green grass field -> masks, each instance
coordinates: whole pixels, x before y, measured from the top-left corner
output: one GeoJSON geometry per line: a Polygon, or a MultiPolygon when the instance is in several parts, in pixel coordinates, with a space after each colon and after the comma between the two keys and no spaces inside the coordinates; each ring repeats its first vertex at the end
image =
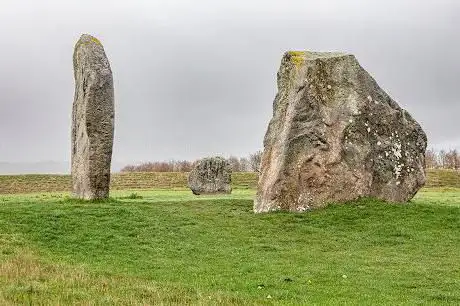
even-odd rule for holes
{"type": "Polygon", "coordinates": [[[114,191],[111,200],[91,203],[69,199],[66,193],[45,193],[0,196],[0,304],[48,305],[52,304],[109,305],[180,304],[223,305],[334,304],[386,305],[409,304],[460,304],[460,188],[430,188],[422,190],[411,203],[402,205],[388,204],[366,198],[347,205],[331,205],[325,209],[301,214],[279,213],[256,215],[252,213],[253,189],[237,188],[232,195],[194,197],[188,190],[114,191]]]}

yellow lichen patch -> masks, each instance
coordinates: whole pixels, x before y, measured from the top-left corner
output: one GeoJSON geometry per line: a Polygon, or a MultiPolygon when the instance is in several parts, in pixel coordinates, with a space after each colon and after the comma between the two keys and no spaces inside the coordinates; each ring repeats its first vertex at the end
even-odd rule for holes
{"type": "Polygon", "coordinates": [[[299,51],[289,51],[288,54],[290,55],[290,59],[293,64],[297,67],[301,66],[304,63],[305,59],[305,52],[299,51]]]}
{"type": "Polygon", "coordinates": [[[91,37],[91,40],[97,44],[100,45],[102,45],[100,41],[96,38],[95,37],[91,37]]]}

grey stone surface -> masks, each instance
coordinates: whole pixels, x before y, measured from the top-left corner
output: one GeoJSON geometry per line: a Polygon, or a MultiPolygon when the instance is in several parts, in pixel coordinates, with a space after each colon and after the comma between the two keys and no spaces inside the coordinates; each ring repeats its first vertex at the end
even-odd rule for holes
{"type": "Polygon", "coordinates": [[[73,105],[71,143],[71,164],[73,197],[89,200],[107,198],[109,194],[110,172],[114,131],[114,93],[112,72],[102,44],[95,38],[86,34],[81,36],[75,47],[73,58],[75,85],[75,93],[73,105]]]}
{"type": "Polygon", "coordinates": [[[188,179],[188,185],[194,194],[198,195],[203,194],[226,193],[231,193],[232,190],[231,185],[231,177],[232,171],[230,163],[225,159],[221,157],[208,157],[202,159],[195,164],[194,167],[190,173],[188,179]]]}
{"type": "Polygon", "coordinates": [[[338,53],[288,52],[284,55],[278,74],[278,91],[273,106],[273,115],[266,133],[257,194],[254,204],[254,212],[266,212],[276,210],[303,211],[323,206],[329,202],[342,202],[368,196],[394,202],[408,202],[425,183],[424,156],[427,143],[426,135],[418,123],[380,88],[374,79],[362,68],[353,55],[338,53]]]}

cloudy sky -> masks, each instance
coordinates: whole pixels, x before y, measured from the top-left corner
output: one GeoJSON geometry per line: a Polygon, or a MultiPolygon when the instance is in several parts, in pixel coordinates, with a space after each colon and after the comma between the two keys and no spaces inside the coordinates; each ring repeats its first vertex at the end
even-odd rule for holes
{"type": "Polygon", "coordinates": [[[262,148],[262,141],[271,113],[272,102],[276,92],[275,78],[282,54],[288,50],[341,51],[353,53],[384,89],[417,119],[428,134],[430,147],[460,148],[460,99],[458,90],[460,79],[460,1],[456,0],[307,0],[233,0],[229,1],[201,0],[128,0],[55,0],[0,0],[0,162],[68,161],[70,157],[70,123],[74,86],[72,60],[73,46],[83,32],[99,37],[104,45],[114,73],[116,101],[116,125],[113,159],[118,164],[156,160],[193,159],[206,155],[217,154],[242,156],[262,148]]]}

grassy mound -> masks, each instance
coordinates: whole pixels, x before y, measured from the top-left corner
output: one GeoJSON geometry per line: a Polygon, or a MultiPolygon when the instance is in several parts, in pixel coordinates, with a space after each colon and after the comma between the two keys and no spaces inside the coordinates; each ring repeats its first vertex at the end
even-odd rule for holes
{"type": "MultiPolygon", "coordinates": [[[[112,174],[111,181],[111,190],[138,190],[161,189],[187,188],[187,173],[171,172],[139,172],[135,173],[118,173],[112,174]]],[[[71,187],[71,177],[67,175],[0,175],[0,194],[10,194],[70,191],[71,187]]],[[[453,170],[427,170],[427,178],[426,187],[445,187],[460,188],[460,172],[453,170]]],[[[232,185],[234,189],[251,189],[256,188],[258,177],[256,173],[240,172],[232,174],[232,185]]]]}
{"type": "MultiPolygon", "coordinates": [[[[116,173],[111,175],[111,190],[137,190],[162,189],[187,188],[187,173],[173,172],[138,172],[136,173],[116,173]]],[[[34,174],[30,175],[0,175],[0,194],[20,194],[46,192],[59,192],[71,190],[71,179],[70,175],[59,175],[34,174]]],[[[236,189],[242,189],[255,188],[257,183],[257,173],[238,172],[232,175],[232,186],[236,189]]]]}

